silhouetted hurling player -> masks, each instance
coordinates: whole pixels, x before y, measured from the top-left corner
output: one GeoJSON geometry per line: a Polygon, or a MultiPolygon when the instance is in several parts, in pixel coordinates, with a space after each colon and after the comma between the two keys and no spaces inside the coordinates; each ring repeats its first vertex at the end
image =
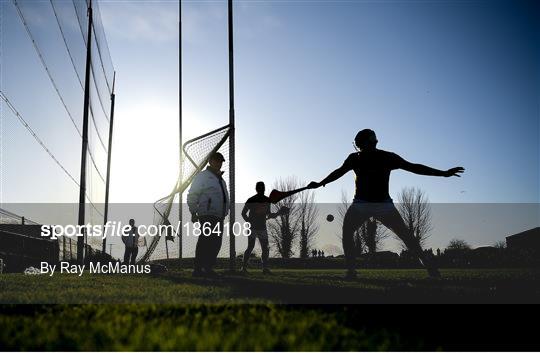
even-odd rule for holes
{"type": "Polygon", "coordinates": [[[349,155],[342,166],[332,172],[320,182],[313,181],[307,186],[314,189],[332,182],[338,179],[348,172],[353,170],[356,176],[355,185],[355,194],[353,202],[346,212],[343,223],[342,238],[347,267],[346,278],[356,278],[356,270],[353,234],[368,218],[374,217],[398,236],[405,243],[412,255],[419,258],[431,277],[440,277],[440,273],[434,264],[423,252],[419,243],[405,223],[389,195],[389,181],[391,170],[402,169],[413,173],[422,175],[446,177],[457,176],[465,171],[463,167],[456,167],[443,171],[420,164],[415,164],[405,160],[395,153],[385,151],[375,148],[378,142],[375,132],[369,129],[363,129],[356,135],[354,143],[358,151],[349,155]]]}

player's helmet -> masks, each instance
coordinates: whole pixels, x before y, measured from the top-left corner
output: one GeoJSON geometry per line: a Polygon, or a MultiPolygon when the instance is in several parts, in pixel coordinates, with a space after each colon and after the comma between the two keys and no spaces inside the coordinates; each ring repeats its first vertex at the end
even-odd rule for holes
{"type": "Polygon", "coordinates": [[[354,142],[356,146],[357,147],[361,149],[371,145],[375,146],[378,141],[376,137],[376,135],[374,131],[370,129],[364,129],[360,131],[359,131],[356,136],[354,142]]]}

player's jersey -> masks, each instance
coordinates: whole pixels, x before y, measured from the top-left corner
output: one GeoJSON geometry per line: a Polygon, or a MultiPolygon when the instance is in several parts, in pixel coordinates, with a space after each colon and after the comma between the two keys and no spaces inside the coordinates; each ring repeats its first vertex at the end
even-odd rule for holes
{"type": "Polygon", "coordinates": [[[400,156],[394,153],[376,149],[371,151],[363,151],[351,154],[347,158],[343,165],[350,170],[354,170],[356,175],[355,184],[356,189],[355,194],[355,199],[373,202],[383,202],[390,199],[389,190],[389,184],[390,172],[395,169],[399,169],[404,161],[400,156]]]}
{"type": "Polygon", "coordinates": [[[249,217],[252,229],[259,230],[266,230],[267,215],[270,214],[270,200],[266,195],[258,195],[253,196],[246,201],[246,206],[249,211],[249,217]]]}

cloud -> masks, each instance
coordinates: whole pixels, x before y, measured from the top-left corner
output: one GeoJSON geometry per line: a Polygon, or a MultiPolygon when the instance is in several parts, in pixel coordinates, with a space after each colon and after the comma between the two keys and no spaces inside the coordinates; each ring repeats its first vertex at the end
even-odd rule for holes
{"type": "Polygon", "coordinates": [[[275,33],[276,30],[283,28],[284,24],[281,19],[277,16],[271,3],[257,2],[239,2],[237,14],[241,19],[236,27],[237,35],[242,38],[250,40],[257,40],[261,38],[275,33]]]}
{"type": "MultiPolygon", "coordinates": [[[[178,9],[177,2],[165,1],[102,1],[100,4],[104,26],[108,36],[115,36],[124,40],[162,42],[177,41],[178,35],[178,9]]],[[[203,45],[215,40],[216,33],[227,33],[227,3],[218,1],[201,1],[199,2],[182,2],[182,26],[184,43],[195,45],[203,45]]],[[[259,6],[240,2],[236,7],[237,12],[235,16],[236,33],[241,37],[248,38],[255,38],[259,35],[269,33],[282,26],[280,19],[272,14],[270,6],[259,6]]]]}
{"type": "Polygon", "coordinates": [[[194,3],[184,3],[182,17],[183,41],[189,44],[196,45],[204,44],[212,41],[215,37],[216,33],[226,33],[227,29],[227,8],[225,2],[203,2],[194,3]]]}
{"type": "Polygon", "coordinates": [[[102,19],[107,35],[109,36],[132,41],[142,41],[162,42],[176,41],[178,37],[178,8],[176,2],[171,2],[135,1],[131,2],[121,1],[100,3],[102,19]]]}

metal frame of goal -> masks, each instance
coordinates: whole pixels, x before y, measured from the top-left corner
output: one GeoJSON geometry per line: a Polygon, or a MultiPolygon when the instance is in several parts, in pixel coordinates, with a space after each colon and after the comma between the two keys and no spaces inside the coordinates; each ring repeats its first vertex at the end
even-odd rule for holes
{"type": "MultiPolygon", "coordinates": [[[[197,174],[204,169],[208,162],[209,156],[215,152],[220,152],[227,157],[231,145],[226,143],[230,140],[231,130],[230,125],[226,125],[197,137],[186,142],[183,146],[183,154],[182,169],[176,184],[171,193],[155,202],[153,206],[154,212],[154,224],[158,226],[165,225],[172,225],[175,218],[172,212],[177,201],[180,206],[178,221],[182,221],[183,196],[184,192],[186,191],[197,174]]],[[[176,234],[172,228],[167,234],[160,234],[152,238],[142,250],[137,260],[140,263],[147,262],[153,259],[169,258],[169,253],[168,242],[178,240],[178,258],[183,257],[183,250],[184,240],[182,234],[183,226],[178,227],[179,232],[176,234]]],[[[228,190],[230,195],[234,194],[234,188],[232,188],[230,182],[233,171],[230,164],[230,161],[226,161],[223,166],[225,171],[224,178],[227,183],[228,190]]],[[[234,237],[230,237],[228,246],[230,251],[231,244],[234,242],[234,237]]],[[[231,203],[231,208],[235,206],[231,203]]]]}

